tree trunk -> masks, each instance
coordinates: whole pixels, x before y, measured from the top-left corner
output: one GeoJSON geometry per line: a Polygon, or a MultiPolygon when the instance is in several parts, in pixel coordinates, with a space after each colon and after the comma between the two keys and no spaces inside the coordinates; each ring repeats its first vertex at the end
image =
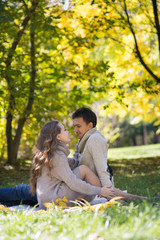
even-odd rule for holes
{"type": "Polygon", "coordinates": [[[132,142],[133,146],[137,146],[136,135],[132,135],[132,142]]]}
{"type": "Polygon", "coordinates": [[[145,145],[149,144],[147,142],[147,130],[146,125],[143,121],[143,144],[145,145]]]}
{"type": "Polygon", "coordinates": [[[14,140],[12,140],[10,151],[8,153],[8,163],[14,165],[18,165],[17,159],[18,155],[18,151],[20,143],[20,140],[22,135],[23,127],[27,119],[27,115],[25,118],[20,119],[18,123],[18,127],[16,131],[16,137],[15,135],[14,140]]]}
{"type": "Polygon", "coordinates": [[[34,25],[35,15],[35,11],[39,1],[38,0],[34,0],[32,3],[32,7],[30,8],[29,15],[25,17],[20,29],[17,34],[10,50],[9,49],[8,57],[5,63],[6,63],[6,79],[8,84],[8,88],[10,93],[10,97],[8,109],[6,119],[6,129],[7,147],[7,151],[8,157],[7,164],[9,164],[13,165],[18,164],[17,161],[18,151],[22,134],[23,128],[28,116],[31,112],[34,99],[35,81],[36,76],[35,63],[35,33],[32,28],[30,30],[31,52],[31,75],[30,80],[29,93],[28,102],[22,114],[19,119],[15,137],[13,139],[12,127],[13,113],[16,103],[15,104],[14,91],[13,92],[14,87],[13,84],[9,71],[11,69],[11,65],[13,57],[13,56],[22,36],[27,25],[29,20],[31,19],[31,27],[33,23],[34,25]]]}
{"type": "Polygon", "coordinates": [[[12,147],[13,143],[12,136],[12,119],[13,117],[11,111],[8,111],[7,114],[6,129],[7,146],[7,152],[8,158],[8,162],[6,163],[11,164],[12,164],[12,159],[13,161],[12,156],[12,147]]]}

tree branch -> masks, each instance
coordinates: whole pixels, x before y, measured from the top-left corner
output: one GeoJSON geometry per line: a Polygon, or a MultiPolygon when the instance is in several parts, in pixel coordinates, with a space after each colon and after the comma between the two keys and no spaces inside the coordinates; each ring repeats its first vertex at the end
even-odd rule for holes
{"type": "Polygon", "coordinates": [[[6,67],[6,79],[9,86],[11,81],[9,74],[9,72],[11,65],[12,59],[14,55],[16,48],[19,43],[21,38],[28,23],[28,21],[29,21],[32,14],[36,8],[36,7],[38,4],[39,0],[34,0],[33,3],[33,4],[27,13],[27,14],[24,19],[14,40],[10,49],[9,50],[7,58],[5,61],[6,67]]]}
{"type": "Polygon", "coordinates": [[[147,1],[146,3],[146,0],[142,2],[141,0],[138,0],[139,4],[140,7],[142,12],[146,14],[145,15],[148,19],[151,26],[154,27],[154,22],[149,13],[149,9],[150,11],[149,6],[147,1]],[[143,5],[144,7],[145,8],[142,7],[143,5]]]}
{"type": "Polygon", "coordinates": [[[5,62],[6,66],[6,69],[8,69],[11,64],[13,56],[15,52],[17,45],[18,45],[21,38],[27,25],[29,20],[30,20],[30,16],[28,14],[23,21],[17,34],[14,40],[10,49],[9,50],[7,58],[5,62]]]}
{"type": "Polygon", "coordinates": [[[155,26],[157,33],[158,38],[159,52],[159,59],[160,57],[160,27],[158,15],[157,1],[156,0],[152,0],[153,8],[155,22],[155,26]]]}
{"type": "Polygon", "coordinates": [[[22,0],[23,3],[26,9],[26,11],[28,11],[28,7],[25,1],[26,0],[22,0]]]}
{"type": "Polygon", "coordinates": [[[119,39],[109,36],[111,35],[107,35],[103,38],[108,39],[110,39],[116,42],[125,48],[127,47],[128,48],[132,50],[133,52],[133,48],[126,43],[124,43],[124,42],[119,40],[119,39]]]}
{"type": "Polygon", "coordinates": [[[141,54],[139,49],[137,40],[136,35],[133,28],[132,23],[130,21],[129,14],[128,16],[128,11],[127,7],[126,2],[127,1],[123,0],[124,6],[124,10],[127,17],[127,20],[129,27],[134,39],[136,51],[137,56],[139,59],[141,63],[150,75],[155,79],[157,83],[160,83],[160,78],[154,74],[152,70],[148,67],[143,58],[141,54]]]}

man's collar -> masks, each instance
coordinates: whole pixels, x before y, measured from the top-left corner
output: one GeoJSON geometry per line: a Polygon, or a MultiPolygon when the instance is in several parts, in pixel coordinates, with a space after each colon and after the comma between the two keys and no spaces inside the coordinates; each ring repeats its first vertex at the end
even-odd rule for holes
{"type": "Polygon", "coordinates": [[[79,141],[78,149],[79,153],[83,152],[84,147],[86,142],[91,135],[98,130],[97,129],[96,127],[93,128],[87,131],[79,141]]]}

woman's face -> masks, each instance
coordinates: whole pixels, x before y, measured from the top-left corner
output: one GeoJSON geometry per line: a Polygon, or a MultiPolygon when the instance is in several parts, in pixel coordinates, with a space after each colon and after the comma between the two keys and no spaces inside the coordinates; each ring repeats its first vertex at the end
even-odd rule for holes
{"type": "Polygon", "coordinates": [[[58,123],[59,127],[60,125],[61,131],[57,136],[57,140],[63,143],[64,144],[68,144],[70,141],[69,133],[67,129],[66,130],[62,123],[58,123]]]}

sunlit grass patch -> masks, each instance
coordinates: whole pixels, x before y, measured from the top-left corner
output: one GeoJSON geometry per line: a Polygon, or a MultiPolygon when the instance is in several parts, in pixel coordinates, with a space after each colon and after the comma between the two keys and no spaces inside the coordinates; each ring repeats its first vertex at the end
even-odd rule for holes
{"type": "Polygon", "coordinates": [[[122,159],[138,159],[142,157],[143,158],[154,158],[159,157],[160,159],[160,144],[150,144],[152,145],[135,146],[130,147],[114,148],[109,148],[108,155],[109,159],[117,159],[115,160],[122,159]]]}

